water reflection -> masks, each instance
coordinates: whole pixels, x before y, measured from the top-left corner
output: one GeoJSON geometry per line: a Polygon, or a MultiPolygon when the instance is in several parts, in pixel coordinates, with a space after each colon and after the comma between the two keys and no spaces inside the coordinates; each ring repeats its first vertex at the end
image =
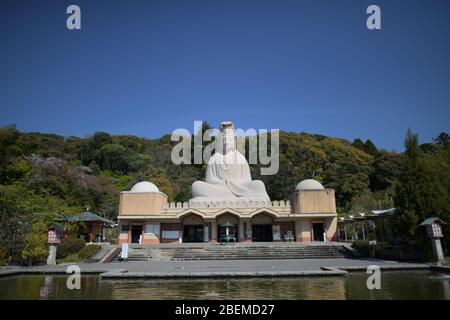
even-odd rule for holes
{"type": "Polygon", "coordinates": [[[444,292],[444,296],[443,298],[447,300],[450,300],[450,282],[448,281],[442,281],[443,290],[444,292]]]}
{"type": "Polygon", "coordinates": [[[182,281],[176,280],[104,280],[113,287],[112,295],[113,299],[134,299],[138,297],[145,299],[345,299],[345,284],[346,278],[340,277],[335,277],[331,278],[287,278],[243,279],[195,279],[182,281]]]}
{"type": "Polygon", "coordinates": [[[53,278],[54,277],[46,275],[44,279],[44,283],[40,288],[40,299],[45,299],[45,300],[49,299],[50,294],[53,288],[53,278]]]}
{"type": "Polygon", "coordinates": [[[169,280],[165,279],[155,280],[134,279],[126,280],[101,280],[98,276],[89,275],[81,276],[81,290],[69,290],[66,285],[67,276],[60,275],[42,275],[19,276],[0,278],[0,299],[200,299],[204,300],[237,299],[406,299],[450,299],[450,277],[445,275],[423,271],[421,272],[382,272],[381,285],[381,290],[370,290],[366,288],[367,273],[353,273],[346,277],[281,278],[217,279],[199,279],[183,280],[177,279],[169,280]]]}
{"type": "Polygon", "coordinates": [[[449,299],[445,292],[445,288],[449,286],[450,278],[438,273],[419,271],[394,271],[386,272],[381,272],[381,290],[368,290],[366,286],[361,284],[367,279],[367,275],[363,273],[356,273],[351,275],[352,280],[346,282],[347,298],[350,299],[437,299],[449,299]]]}

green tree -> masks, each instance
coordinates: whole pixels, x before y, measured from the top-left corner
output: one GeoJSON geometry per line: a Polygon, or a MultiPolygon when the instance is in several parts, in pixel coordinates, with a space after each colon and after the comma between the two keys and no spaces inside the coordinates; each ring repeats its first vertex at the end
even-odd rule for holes
{"type": "Polygon", "coordinates": [[[15,125],[8,125],[0,129],[0,184],[8,183],[8,171],[10,170],[9,165],[16,157],[20,155],[22,151],[18,143],[18,141],[20,134],[17,129],[15,125]]]}
{"type": "Polygon", "coordinates": [[[434,216],[443,217],[446,213],[448,209],[448,194],[441,184],[438,176],[433,169],[432,160],[420,149],[418,141],[418,135],[408,130],[405,142],[405,159],[397,187],[394,201],[397,211],[394,217],[394,227],[398,236],[403,239],[423,239],[424,235],[424,230],[420,230],[418,226],[422,220],[434,216]]]}
{"type": "Polygon", "coordinates": [[[361,139],[357,138],[353,141],[352,145],[357,148],[363,151],[368,154],[373,155],[371,156],[376,157],[378,154],[378,150],[374,143],[369,139],[367,139],[364,143],[361,139]]]}
{"type": "Polygon", "coordinates": [[[170,181],[166,175],[161,174],[161,175],[154,177],[149,178],[149,180],[157,186],[161,192],[165,193],[168,197],[168,201],[174,201],[174,195],[172,185],[170,181]]]}
{"type": "Polygon", "coordinates": [[[132,150],[122,146],[118,144],[107,144],[99,149],[95,157],[95,160],[102,169],[110,170],[122,174],[127,174],[133,172],[137,172],[145,166],[145,162],[144,157],[132,150]]]}
{"type": "Polygon", "coordinates": [[[391,189],[395,188],[395,184],[396,185],[401,174],[403,156],[398,154],[382,151],[379,156],[375,159],[373,164],[372,169],[370,176],[370,186],[371,190],[375,191],[391,189]]]}
{"type": "Polygon", "coordinates": [[[335,189],[337,206],[348,210],[351,205],[352,198],[361,195],[369,189],[369,176],[373,160],[372,156],[350,145],[343,143],[338,139],[327,138],[322,142],[322,146],[326,155],[323,167],[324,182],[326,186],[335,189]]]}
{"type": "Polygon", "coordinates": [[[99,149],[100,149],[105,145],[114,143],[112,136],[107,133],[103,132],[96,132],[93,136],[89,138],[84,140],[81,144],[79,148],[79,157],[83,164],[89,165],[92,160],[94,160],[99,149]]]}
{"type": "Polygon", "coordinates": [[[14,262],[20,259],[20,252],[23,246],[24,238],[29,228],[30,221],[32,220],[32,211],[31,207],[34,203],[27,203],[29,198],[31,198],[24,187],[16,184],[4,186],[0,185],[0,245],[6,253],[6,256],[14,262]]]}
{"type": "Polygon", "coordinates": [[[24,247],[21,254],[22,258],[23,259],[28,261],[28,265],[31,266],[35,262],[39,262],[46,258],[48,254],[47,243],[47,236],[48,238],[47,228],[44,222],[38,221],[33,224],[30,233],[26,236],[25,243],[24,247]]]}

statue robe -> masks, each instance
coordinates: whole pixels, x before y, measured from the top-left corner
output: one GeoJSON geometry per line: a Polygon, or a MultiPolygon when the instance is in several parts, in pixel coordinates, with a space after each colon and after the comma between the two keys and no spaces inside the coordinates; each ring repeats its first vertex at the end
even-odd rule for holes
{"type": "Polygon", "coordinates": [[[215,153],[210,159],[208,163],[205,181],[196,181],[192,186],[192,192],[193,200],[224,200],[233,199],[231,200],[241,199],[270,201],[263,182],[258,180],[252,180],[248,163],[244,156],[236,150],[223,155],[222,153],[215,153]]]}

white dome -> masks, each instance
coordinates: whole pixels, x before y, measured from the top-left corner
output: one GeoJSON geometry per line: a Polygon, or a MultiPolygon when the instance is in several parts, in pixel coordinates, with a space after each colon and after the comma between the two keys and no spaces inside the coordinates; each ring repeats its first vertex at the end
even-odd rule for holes
{"type": "Polygon", "coordinates": [[[150,182],[144,181],[142,182],[137,183],[131,188],[130,192],[134,192],[138,193],[143,192],[159,192],[159,190],[157,187],[157,186],[150,182]]]}
{"type": "Polygon", "coordinates": [[[323,190],[324,188],[324,186],[319,182],[313,179],[306,179],[297,184],[295,190],[323,190]]]}

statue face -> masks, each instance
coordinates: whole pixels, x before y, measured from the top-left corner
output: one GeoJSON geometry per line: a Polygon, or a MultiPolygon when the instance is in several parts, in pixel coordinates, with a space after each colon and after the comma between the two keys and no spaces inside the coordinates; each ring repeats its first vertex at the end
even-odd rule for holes
{"type": "Polygon", "coordinates": [[[235,149],[235,137],[234,130],[231,126],[230,128],[225,128],[222,133],[223,135],[223,137],[224,149],[226,153],[235,149]]]}

